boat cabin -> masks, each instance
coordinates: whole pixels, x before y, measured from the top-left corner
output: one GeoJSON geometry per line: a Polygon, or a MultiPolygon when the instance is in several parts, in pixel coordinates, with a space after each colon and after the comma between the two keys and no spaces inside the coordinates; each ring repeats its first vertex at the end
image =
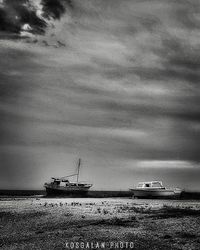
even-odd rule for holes
{"type": "Polygon", "coordinates": [[[78,186],[80,187],[84,187],[88,185],[84,183],[71,182],[67,179],[58,178],[52,177],[52,180],[51,185],[54,186],[59,186],[74,187],[78,186]]]}
{"type": "Polygon", "coordinates": [[[52,184],[56,185],[60,185],[61,180],[58,178],[56,178],[52,177],[52,181],[53,179],[52,184]]]}
{"type": "Polygon", "coordinates": [[[152,181],[150,182],[139,182],[137,188],[164,188],[161,181],[152,181]]]}

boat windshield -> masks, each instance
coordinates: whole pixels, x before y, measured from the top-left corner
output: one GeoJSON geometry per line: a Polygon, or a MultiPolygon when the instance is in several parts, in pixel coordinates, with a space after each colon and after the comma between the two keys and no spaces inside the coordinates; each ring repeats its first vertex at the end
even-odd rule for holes
{"type": "Polygon", "coordinates": [[[159,182],[154,182],[153,184],[152,182],[152,187],[154,187],[158,188],[162,187],[161,183],[159,182]]]}

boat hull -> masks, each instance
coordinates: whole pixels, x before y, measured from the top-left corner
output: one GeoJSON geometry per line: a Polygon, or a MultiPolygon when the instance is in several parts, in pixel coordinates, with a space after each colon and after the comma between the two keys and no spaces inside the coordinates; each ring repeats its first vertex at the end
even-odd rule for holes
{"type": "Polygon", "coordinates": [[[45,187],[46,189],[47,196],[66,196],[75,197],[73,196],[78,197],[82,197],[87,195],[89,188],[77,188],[75,187],[71,188],[59,187],[53,188],[55,187],[45,187]]]}
{"type": "Polygon", "coordinates": [[[130,189],[132,192],[134,197],[139,198],[179,198],[181,195],[181,190],[169,189],[158,189],[160,190],[154,189],[149,190],[141,189],[130,189]]]}

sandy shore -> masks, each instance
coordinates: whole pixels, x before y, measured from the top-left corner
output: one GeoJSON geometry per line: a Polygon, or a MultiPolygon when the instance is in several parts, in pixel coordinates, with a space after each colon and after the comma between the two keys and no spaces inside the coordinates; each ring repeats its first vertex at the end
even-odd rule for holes
{"type": "Polygon", "coordinates": [[[61,198],[57,199],[53,198],[2,198],[0,201],[0,247],[2,250],[13,249],[91,249],[130,249],[134,245],[125,245],[126,242],[135,244],[133,249],[181,249],[185,250],[194,249],[200,249],[200,201],[184,201],[150,200],[137,200],[122,198],[97,199],[61,198]],[[82,248],[67,244],[72,242],[82,242],[82,248]],[[105,248],[98,248],[97,241],[99,244],[103,242],[107,244],[105,248]],[[123,247],[117,243],[124,243],[123,247]],[[91,245],[86,245],[88,241],[91,245]]]}

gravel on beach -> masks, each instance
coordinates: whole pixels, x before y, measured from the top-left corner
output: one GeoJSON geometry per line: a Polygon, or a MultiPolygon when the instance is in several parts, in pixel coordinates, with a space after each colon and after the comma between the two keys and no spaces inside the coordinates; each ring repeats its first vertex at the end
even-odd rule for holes
{"type": "Polygon", "coordinates": [[[200,201],[182,201],[160,200],[138,200],[123,198],[94,199],[82,198],[56,198],[31,197],[27,198],[1,198],[0,203],[0,248],[3,250],[26,249],[92,249],[97,249],[95,244],[105,242],[107,247],[98,249],[129,249],[131,248],[117,243],[133,242],[134,250],[153,249],[172,249],[191,250],[200,249],[200,201]],[[83,243],[82,247],[79,245],[69,245],[74,242],[83,243]],[[87,241],[90,245],[86,245],[87,241]]]}

